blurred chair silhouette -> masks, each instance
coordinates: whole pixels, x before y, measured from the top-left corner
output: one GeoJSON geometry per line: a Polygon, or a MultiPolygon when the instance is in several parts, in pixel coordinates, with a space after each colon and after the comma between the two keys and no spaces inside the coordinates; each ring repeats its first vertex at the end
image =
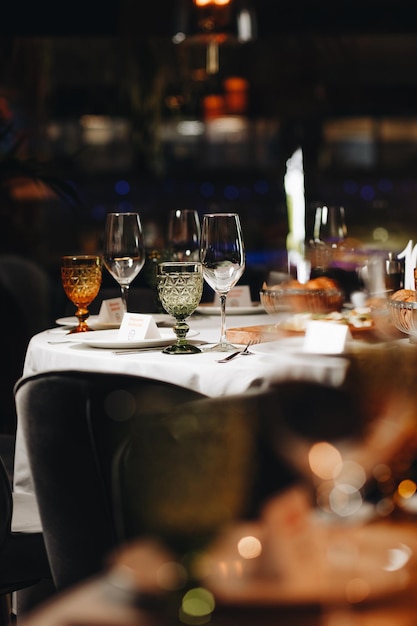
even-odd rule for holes
{"type": "Polygon", "coordinates": [[[12,605],[11,598],[12,593],[21,589],[33,587],[42,581],[52,580],[42,532],[39,531],[40,525],[35,497],[29,494],[13,494],[11,489],[10,478],[2,458],[0,455],[0,626],[8,626],[11,622],[12,605]],[[19,530],[12,530],[12,518],[13,520],[13,527],[19,530]]]}
{"type": "Polygon", "coordinates": [[[225,523],[256,513],[259,481],[269,474],[272,491],[283,478],[278,461],[274,457],[266,470],[266,456],[256,460],[258,445],[257,393],[211,399],[190,389],[151,379],[114,373],[62,371],[41,373],[18,381],[15,390],[18,417],[24,436],[54,581],[58,589],[62,589],[100,571],[108,554],[116,547],[136,537],[156,536],[172,549],[183,553],[205,541],[225,523]]]}
{"type": "Polygon", "coordinates": [[[0,378],[0,433],[15,434],[16,420],[13,392],[13,386],[22,373],[27,344],[33,335],[51,326],[50,291],[49,277],[44,270],[31,260],[19,256],[2,254],[0,258],[0,297],[1,301],[0,316],[0,326],[3,332],[3,358],[7,365],[0,378]]]}
{"type": "MultiPolygon", "coordinates": [[[[120,529],[117,507],[113,497],[113,474],[119,455],[136,428],[143,428],[145,436],[152,436],[151,424],[179,404],[206,397],[194,391],[154,380],[134,376],[105,373],[67,371],[69,372],[48,372],[23,379],[16,384],[15,393],[18,419],[22,426],[27,447],[45,540],[55,584],[60,589],[101,570],[105,556],[119,542],[125,539],[124,529],[120,529]]],[[[131,486],[131,497],[137,498],[135,492],[141,493],[143,486],[139,479],[131,486]]],[[[157,457],[161,452],[156,445],[152,453],[157,457]]]]}
{"type": "Polygon", "coordinates": [[[45,270],[33,260],[19,256],[2,254],[0,258],[0,283],[12,294],[17,305],[22,314],[25,334],[28,338],[41,331],[51,327],[51,291],[50,280],[45,270]]]}

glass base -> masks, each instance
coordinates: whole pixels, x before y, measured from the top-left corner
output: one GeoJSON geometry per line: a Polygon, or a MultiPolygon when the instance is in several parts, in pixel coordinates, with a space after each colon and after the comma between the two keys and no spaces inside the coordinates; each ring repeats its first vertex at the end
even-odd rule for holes
{"type": "Polygon", "coordinates": [[[71,334],[75,333],[86,332],[95,331],[96,329],[90,327],[86,324],[82,324],[75,327],[70,330],[69,330],[67,334],[71,334]]]}
{"type": "Polygon", "coordinates": [[[172,354],[176,355],[185,354],[197,354],[202,352],[202,350],[196,346],[192,344],[173,344],[164,349],[162,352],[166,354],[172,354]]]}
{"type": "Polygon", "coordinates": [[[239,349],[239,347],[237,347],[227,342],[221,342],[204,350],[205,352],[209,352],[213,351],[218,352],[230,352],[239,349]]]}

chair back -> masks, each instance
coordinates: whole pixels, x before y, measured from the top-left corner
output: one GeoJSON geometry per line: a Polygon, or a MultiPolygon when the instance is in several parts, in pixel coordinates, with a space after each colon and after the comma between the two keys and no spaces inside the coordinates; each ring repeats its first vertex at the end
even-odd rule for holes
{"type": "MultiPolygon", "coordinates": [[[[48,553],[55,583],[58,589],[65,587],[100,570],[105,555],[130,534],[142,531],[120,522],[124,512],[118,510],[114,495],[114,469],[123,458],[122,451],[131,449],[129,440],[136,431],[148,436],[152,429],[141,425],[151,423],[181,404],[205,398],[202,394],[185,388],[151,379],[120,374],[66,371],[44,373],[19,380],[15,388],[16,409],[24,436],[48,553]]],[[[129,484],[128,497],[137,498],[144,487],[139,477],[129,484]]],[[[144,448],[152,456],[152,445],[150,440],[144,448]]],[[[161,453],[155,445],[153,452],[156,458],[161,453]]],[[[176,469],[173,465],[170,470],[175,474],[176,469]]]]}

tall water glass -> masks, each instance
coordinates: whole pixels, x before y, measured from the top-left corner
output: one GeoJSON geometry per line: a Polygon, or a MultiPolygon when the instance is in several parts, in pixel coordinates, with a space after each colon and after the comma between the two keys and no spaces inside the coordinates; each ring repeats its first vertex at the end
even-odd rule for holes
{"type": "Polygon", "coordinates": [[[221,330],[219,342],[209,350],[222,351],[234,350],[236,348],[226,340],[226,301],[228,293],[236,284],[244,272],[245,266],[245,252],[240,219],[237,213],[214,213],[203,215],[200,251],[200,258],[203,268],[203,276],[208,285],[219,295],[221,308],[221,330]]]}
{"type": "Polygon", "coordinates": [[[167,239],[168,247],[171,251],[174,261],[199,261],[199,250],[201,231],[199,216],[197,210],[187,209],[175,209],[169,212],[168,225],[168,232],[167,239]]]}
{"type": "Polygon", "coordinates": [[[127,312],[127,303],[128,291],[131,283],[143,267],[145,262],[145,249],[140,218],[138,213],[130,212],[125,213],[108,213],[106,219],[105,228],[103,258],[104,265],[115,280],[119,283],[125,312],[127,312]]]}

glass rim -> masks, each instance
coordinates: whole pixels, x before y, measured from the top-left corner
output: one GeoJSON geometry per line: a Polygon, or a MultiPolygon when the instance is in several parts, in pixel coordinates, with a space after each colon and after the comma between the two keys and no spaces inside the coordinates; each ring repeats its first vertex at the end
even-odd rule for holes
{"type": "Polygon", "coordinates": [[[226,212],[222,213],[205,213],[202,218],[207,217],[239,217],[239,214],[235,212],[226,212]]]}
{"type": "Polygon", "coordinates": [[[61,261],[68,260],[88,260],[97,259],[101,262],[103,257],[99,254],[75,254],[73,255],[62,255],[61,257],[61,261]]]}
{"type": "Polygon", "coordinates": [[[131,215],[135,215],[139,216],[139,213],[134,211],[125,211],[127,212],[119,211],[113,211],[115,212],[110,212],[106,213],[106,217],[110,215],[114,216],[131,215]]]}

